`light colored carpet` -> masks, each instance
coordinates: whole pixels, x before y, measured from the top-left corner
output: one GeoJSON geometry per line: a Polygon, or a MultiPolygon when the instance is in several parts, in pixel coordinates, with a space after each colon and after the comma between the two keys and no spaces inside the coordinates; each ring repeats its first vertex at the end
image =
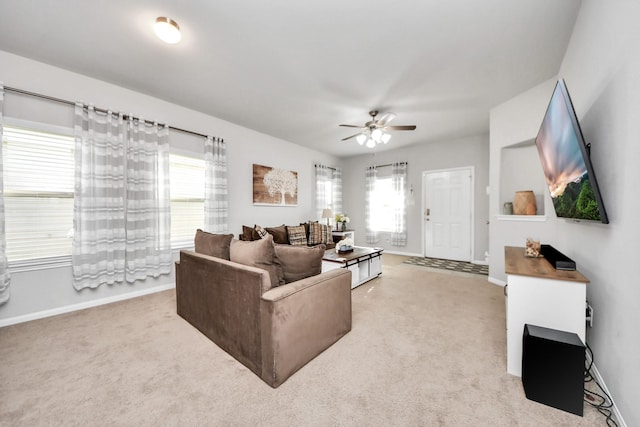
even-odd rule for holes
{"type": "Polygon", "coordinates": [[[159,425],[306,426],[604,426],[604,418],[588,406],[583,418],[526,399],[520,379],[506,374],[505,308],[502,288],[488,283],[484,276],[432,271],[402,264],[406,257],[384,255],[383,276],[353,290],[353,330],[274,390],[175,314],[175,291],[168,291],[96,308],[0,329],[0,424],[13,426],[64,425],[155,426],[159,425]]]}

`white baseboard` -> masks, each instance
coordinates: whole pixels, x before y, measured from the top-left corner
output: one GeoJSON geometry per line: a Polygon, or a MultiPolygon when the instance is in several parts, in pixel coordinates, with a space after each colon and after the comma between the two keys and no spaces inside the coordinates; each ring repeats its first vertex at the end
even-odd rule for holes
{"type": "Polygon", "coordinates": [[[506,284],[507,283],[503,281],[489,276],[488,279],[489,282],[494,284],[497,285],[504,287],[506,284]]]}
{"type": "Polygon", "coordinates": [[[405,256],[412,256],[421,257],[424,255],[417,253],[404,252],[396,251],[392,251],[385,249],[384,248],[383,255],[386,254],[405,256]]]}
{"type": "Polygon", "coordinates": [[[0,327],[3,327],[62,314],[121,301],[142,296],[175,288],[175,283],[168,284],[133,292],[128,292],[124,294],[89,301],[37,312],[0,320],[0,327]]]}
{"type": "MultiPolygon", "coordinates": [[[[612,405],[611,409],[613,416],[619,427],[627,427],[627,426],[613,399],[611,392],[609,391],[603,378],[596,367],[595,362],[591,367],[594,378],[599,383],[606,393],[610,396],[612,405]]],[[[587,351],[586,356],[588,363],[591,363],[592,359],[587,351]]]]}

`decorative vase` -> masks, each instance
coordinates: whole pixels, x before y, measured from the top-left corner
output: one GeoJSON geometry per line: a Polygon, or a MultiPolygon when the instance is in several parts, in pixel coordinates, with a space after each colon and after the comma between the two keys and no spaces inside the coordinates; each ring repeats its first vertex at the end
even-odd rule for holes
{"type": "Polygon", "coordinates": [[[513,213],[516,215],[535,215],[537,211],[535,196],[533,191],[517,191],[515,194],[513,204],[513,213]]]}
{"type": "Polygon", "coordinates": [[[346,231],[346,222],[341,222],[341,231],[346,231]]]}

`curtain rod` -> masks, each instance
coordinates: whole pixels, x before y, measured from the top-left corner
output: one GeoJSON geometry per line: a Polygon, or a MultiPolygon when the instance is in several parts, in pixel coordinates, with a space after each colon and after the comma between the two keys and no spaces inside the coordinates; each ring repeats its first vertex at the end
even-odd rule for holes
{"type": "MultiPolygon", "coordinates": [[[[375,165],[369,167],[372,167],[377,168],[384,167],[388,167],[393,166],[393,163],[387,163],[389,164],[375,165]]],[[[408,162],[396,162],[396,163],[408,165],[408,162]]]]}
{"type": "MultiPolygon", "coordinates": [[[[39,98],[72,106],[76,106],[76,102],[38,93],[33,92],[8,86],[4,86],[4,90],[16,93],[30,96],[39,98]]],[[[168,125],[167,126],[169,129],[206,138],[209,136],[197,132],[184,129],[168,125]]],[[[106,113],[110,110],[94,107],[95,110],[99,112],[106,113]]],[[[128,115],[124,115],[125,119],[131,118],[135,120],[141,120],[134,116],[128,115]]],[[[152,124],[155,122],[147,120],[143,121],[148,124],[152,124]]],[[[223,141],[223,139],[214,137],[216,139],[223,141]]]]}
{"type": "Polygon", "coordinates": [[[320,164],[314,164],[314,167],[322,166],[327,168],[328,169],[335,171],[338,169],[333,167],[320,164]]]}

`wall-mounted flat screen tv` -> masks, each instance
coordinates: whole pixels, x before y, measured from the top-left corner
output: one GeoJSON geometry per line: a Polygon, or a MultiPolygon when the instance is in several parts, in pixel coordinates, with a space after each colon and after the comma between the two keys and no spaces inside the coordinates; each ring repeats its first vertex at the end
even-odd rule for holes
{"type": "Polygon", "coordinates": [[[539,131],[535,141],[557,217],[608,223],[608,219],[590,159],[588,147],[585,143],[565,82],[561,79],[557,83],[539,131]]]}

